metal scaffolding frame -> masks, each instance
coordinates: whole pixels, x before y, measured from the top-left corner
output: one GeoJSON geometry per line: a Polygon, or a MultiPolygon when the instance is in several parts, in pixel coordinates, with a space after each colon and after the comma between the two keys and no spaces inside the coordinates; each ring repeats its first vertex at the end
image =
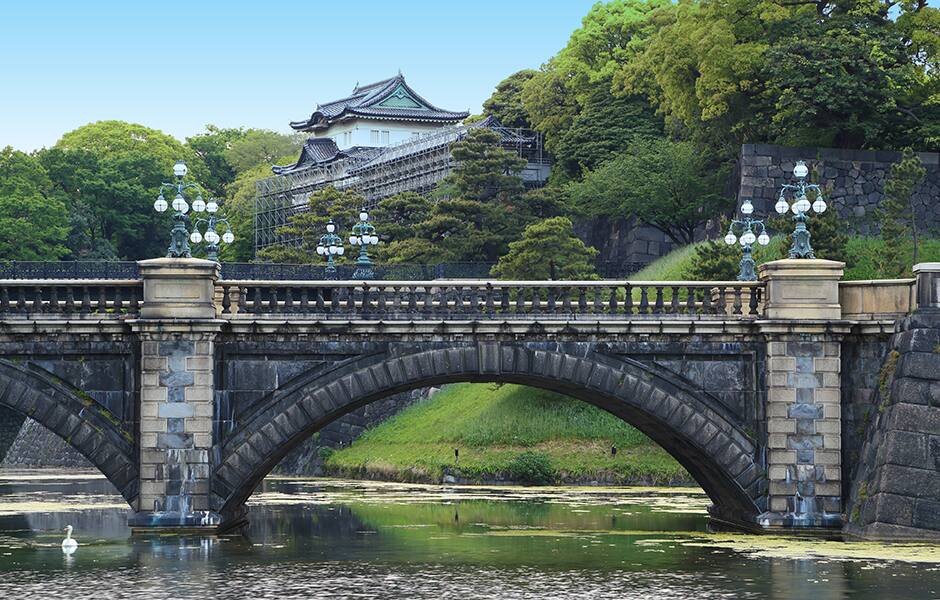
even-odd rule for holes
{"type": "Polygon", "coordinates": [[[331,162],[316,164],[304,169],[270,177],[258,182],[254,210],[255,253],[265,247],[275,244],[301,244],[300,238],[281,235],[277,231],[294,214],[306,210],[309,194],[330,184],[340,190],[353,190],[364,196],[367,208],[372,209],[381,199],[403,192],[429,193],[453,168],[451,146],[474,127],[486,127],[500,133],[502,147],[516,152],[527,160],[527,165],[520,175],[527,186],[536,187],[544,184],[548,174],[550,162],[544,154],[541,135],[529,130],[505,128],[488,120],[477,124],[451,126],[393,145],[340,158],[331,162]]]}

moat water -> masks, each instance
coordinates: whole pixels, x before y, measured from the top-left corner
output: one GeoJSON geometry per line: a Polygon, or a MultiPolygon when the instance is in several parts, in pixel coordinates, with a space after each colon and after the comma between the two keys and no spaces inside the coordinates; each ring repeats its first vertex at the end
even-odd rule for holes
{"type": "Polygon", "coordinates": [[[137,600],[196,598],[461,598],[620,598],[901,599],[940,599],[940,545],[892,544],[709,532],[705,509],[710,504],[700,490],[659,488],[455,488],[328,480],[270,480],[251,498],[250,527],[242,533],[211,538],[131,537],[126,526],[127,508],[106,481],[94,475],[0,471],[0,598],[132,598],[137,600]],[[73,555],[64,555],[60,547],[64,528],[71,523],[80,545],[73,555]]]}

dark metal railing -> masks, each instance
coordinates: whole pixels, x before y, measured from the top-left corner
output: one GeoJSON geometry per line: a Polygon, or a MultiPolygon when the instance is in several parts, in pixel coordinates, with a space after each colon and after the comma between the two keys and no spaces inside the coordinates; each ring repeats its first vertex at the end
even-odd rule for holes
{"type": "Polygon", "coordinates": [[[512,282],[475,280],[418,282],[414,281],[343,281],[333,282],[311,281],[220,281],[217,285],[217,303],[221,316],[254,315],[318,315],[324,318],[403,319],[444,319],[623,318],[668,316],[682,318],[755,318],[761,315],[763,285],[757,282],[527,281],[512,282]]]}
{"type": "MultiPolygon", "coordinates": [[[[119,280],[136,279],[140,278],[138,264],[133,261],[0,261],[0,280],[104,280],[119,280]]],[[[439,279],[489,279],[494,262],[450,262],[435,264],[380,264],[375,267],[376,278],[397,281],[405,280],[424,281],[439,279]]],[[[221,278],[231,280],[325,280],[325,266],[321,264],[248,263],[221,263],[221,278]]],[[[626,278],[641,268],[644,264],[615,261],[598,261],[596,267],[600,276],[607,278],[626,278]]],[[[350,279],[356,269],[355,265],[338,265],[338,279],[350,279]]]]}
{"type": "Polygon", "coordinates": [[[143,298],[143,285],[141,280],[85,280],[81,281],[59,280],[0,280],[0,315],[9,316],[35,317],[48,315],[65,316],[94,315],[102,317],[119,317],[138,314],[143,298]]]}

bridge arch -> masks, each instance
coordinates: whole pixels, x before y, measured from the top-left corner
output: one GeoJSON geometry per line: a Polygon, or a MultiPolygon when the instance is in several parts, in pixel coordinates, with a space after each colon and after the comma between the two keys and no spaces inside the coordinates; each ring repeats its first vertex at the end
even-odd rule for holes
{"type": "Polygon", "coordinates": [[[559,344],[532,346],[512,343],[482,342],[431,348],[391,349],[341,362],[331,367],[302,375],[265,397],[234,433],[215,446],[216,463],[211,484],[213,508],[228,518],[235,518],[257,485],[291,449],[330,422],[362,406],[402,391],[457,382],[495,382],[516,383],[560,392],[599,407],[627,421],[659,444],[686,468],[714,502],[713,516],[732,522],[754,524],[756,515],[765,510],[767,485],[758,445],[715,399],[656,369],[632,360],[559,344]]]}
{"type": "Polygon", "coordinates": [[[139,484],[135,445],[132,434],[115,424],[113,416],[91,397],[46,372],[30,366],[0,359],[0,404],[31,418],[61,438],[102,472],[132,507],[137,500],[139,484]]]}

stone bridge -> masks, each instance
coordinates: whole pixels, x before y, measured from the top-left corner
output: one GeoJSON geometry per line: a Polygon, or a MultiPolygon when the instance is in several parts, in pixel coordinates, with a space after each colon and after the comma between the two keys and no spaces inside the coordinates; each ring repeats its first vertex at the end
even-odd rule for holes
{"type": "Polygon", "coordinates": [[[854,467],[863,451],[864,415],[876,398],[881,368],[898,321],[915,308],[916,281],[841,282],[842,263],[817,260],[784,260],[762,266],[760,282],[504,281],[219,281],[217,263],[192,259],[157,259],[140,263],[141,280],[0,280],[0,404],[26,414],[67,441],[107,476],[132,507],[131,527],[229,527],[246,518],[245,502],[262,479],[292,448],[332,421],[357,408],[407,390],[456,382],[511,382],[558,391],[600,407],[638,428],[674,456],[711,497],[713,519],[753,530],[799,527],[842,527],[854,467]]]}

